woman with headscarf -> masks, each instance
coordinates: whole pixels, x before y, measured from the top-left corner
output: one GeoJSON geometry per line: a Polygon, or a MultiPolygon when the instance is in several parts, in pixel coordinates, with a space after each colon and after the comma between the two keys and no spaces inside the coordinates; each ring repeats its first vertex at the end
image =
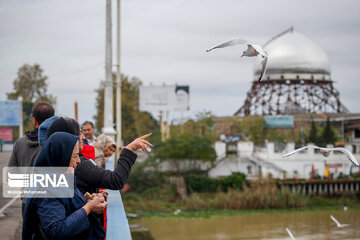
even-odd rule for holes
{"type": "MultiPolygon", "coordinates": [[[[26,205],[23,223],[23,230],[22,235],[24,240],[33,239],[104,239],[105,232],[94,213],[101,213],[107,204],[101,194],[97,194],[92,201],[88,202],[76,187],[76,183],[74,181],[74,197],[70,198],[29,198],[26,205]]],[[[65,132],[56,132],[46,142],[41,151],[35,163],[35,167],[68,167],[73,170],[80,161],[79,156],[78,137],[65,132]]]]}
{"type": "MultiPolygon", "coordinates": [[[[53,134],[57,132],[67,132],[74,135],[79,136],[80,160],[81,161],[75,170],[76,182],[77,188],[84,194],[87,192],[91,194],[95,193],[99,193],[99,188],[102,188],[114,190],[121,190],[124,186],[130,173],[131,169],[135,162],[137,157],[135,150],[142,149],[145,151],[147,146],[151,147],[152,145],[148,142],[144,140],[152,135],[150,134],[145,135],[136,139],[132,142],[122,149],[115,168],[113,171],[98,167],[94,161],[95,157],[95,150],[93,146],[87,146],[91,149],[86,150],[86,145],[82,145],[82,141],[84,137],[81,132],[79,124],[75,119],[61,117],[54,121],[48,129],[46,134],[48,139],[53,134]]],[[[105,216],[98,214],[99,219],[105,227],[105,216]]],[[[103,144],[108,138],[105,137],[99,141],[103,144]]],[[[109,139],[108,143],[111,143],[109,139]]],[[[101,149],[97,151],[102,151],[101,149]]]]}

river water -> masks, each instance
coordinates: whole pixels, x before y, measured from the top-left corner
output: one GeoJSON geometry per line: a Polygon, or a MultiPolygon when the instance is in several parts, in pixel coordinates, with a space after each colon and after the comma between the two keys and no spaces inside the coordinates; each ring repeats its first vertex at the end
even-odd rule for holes
{"type": "Polygon", "coordinates": [[[258,239],[266,240],[267,239],[291,239],[286,231],[286,227],[290,229],[296,240],[317,240],[322,239],[326,240],[345,239],[360,239],[360,210],[349,210],[345,211],[341,210],[327,211],[307,211],[301,212],[279,213],[251,214],[231,216],[221,216],[209,218],[164,218],[156,217],[139,219],[134,222],[141,224],[149,228],[156,240],[213,240],[258,239]],[[343,228],[338,228],[334,222],[329,218],[332,214],[341,224],[351,224],[343,228]]]}

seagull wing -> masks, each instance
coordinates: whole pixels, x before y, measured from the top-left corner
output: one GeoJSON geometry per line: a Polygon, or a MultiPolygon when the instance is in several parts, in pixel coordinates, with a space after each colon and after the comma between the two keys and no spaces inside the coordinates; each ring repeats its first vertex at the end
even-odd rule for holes
{"type": "Polygon", "coordinates": [[[261,63],[262,65],[262,69],[258,80],[259,82],[261,81],[264,74],[265,74],[266,70],[267,61],[268,57],[266,56],[261,63]]]}
{"type": "Polygon", "coordinates": [[[331,150],[335,151],[339,151],[345,154],[345,156],[357,166],[359,166],[359,162],[357,160],[349,150],[345,148],[334,148],[331,150]]]}
{"type": "Polygon", "coordinates": [[[268,56],[267,55],[259,45],[254,44],[250,44],[258,53],[259,54],[264,58],[268,56]]]}
{"type": "Polygon", "coordinates": [[[287,227],[286,230],[291,238],[292,240],[296,240],[292,233],[291,232],[287,227]]]}
{"type": "Polygon", "coordinates": [[[283,157],[287,157],[294,154],[295,153],[302,151],[308,148],[308,146],[307,146],[300,148],[288,153],[284,155],[283,156],[283,157]]]}
{"type": "Polygon", "coordinates": [[[330,214],[330,218],[336,223],[338,227],[341,225],[337,220],[338,219],[336,219],[331,215],[330,214]]]}
{"type": "Polygon", "coordinates": [[[214,49],[218,48],[222,48],[230,46],[242,44],[246,44],[247,42],[246,40],[237,38],[238,39],[233,39],[222,43],[215,46],[205,51],[207,51],[208,52],[214,49]]]}

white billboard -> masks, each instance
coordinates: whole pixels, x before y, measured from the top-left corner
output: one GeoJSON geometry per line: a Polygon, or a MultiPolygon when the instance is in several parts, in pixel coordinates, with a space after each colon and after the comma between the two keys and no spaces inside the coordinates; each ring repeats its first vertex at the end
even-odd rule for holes
{"type": "Polygon", "coordinates": [[[189,86],[140,86],[140,92],[139,94],[140,98],[139,102],[140,106],[139,106],[141,111],[189,111],[189,86]]]}

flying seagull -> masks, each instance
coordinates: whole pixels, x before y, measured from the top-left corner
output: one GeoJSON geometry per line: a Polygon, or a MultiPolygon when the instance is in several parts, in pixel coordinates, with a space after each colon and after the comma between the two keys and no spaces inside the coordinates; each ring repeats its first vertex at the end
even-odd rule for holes
{"type": "MultiPolygon", "coordinates": [[[[337,151],[341,152],[351,161],[357,166],[359,166],[359,162],[357,160],[352,154],[350,151],[345,148],[341,147],[333,148],[324,148],[316,146],[313,146],[314,149],[319,149],[321,154],[326,157],[328,157],[331,151],[337,151]]],[[[309,148],[309,146],[305,146],[305,147],[300,148],[293,151],[284,155],[283,156],[283,157],[287,157],[293,154],[304,150],[308,148],[309,148]]]]}
{"type": "Polygon", "coordinates": [[[222,43],[215,46],[205,51],[209,52],[217,48],[224,48],[229,46],[238,45],[242,45],[247,44],[247,48],[248,47],[246,51],[243,51],[243,53],[240,57],[246,56],[248,57],[252,57],[260,55],[263,59],[264,60],[260,63],[262,64],[262,69],[260,75],[258,79],[259,83],[261,81],[264,74],[265,74],[267,61],[268,56],[267,55],[259,45],[253,44],[243,39],[236,38],[222,43]]]}
{"type": "Polygon", "coordinates": [[[335,223],[336,223],[338,228],[342,228],[348,226],[350,225],[348,224],[340,224],[337,220],[336,218],[335,220],[335,216],[334,218],[331,214],[330,217],[335,223]]]}
{"type": "Polygon", "coordinates": [[[291,238],[292,240],[296,240],[292,233],[291,232],[287,227],[286,230],[291,238]]]}

